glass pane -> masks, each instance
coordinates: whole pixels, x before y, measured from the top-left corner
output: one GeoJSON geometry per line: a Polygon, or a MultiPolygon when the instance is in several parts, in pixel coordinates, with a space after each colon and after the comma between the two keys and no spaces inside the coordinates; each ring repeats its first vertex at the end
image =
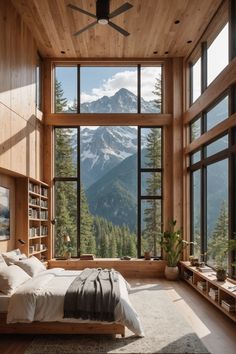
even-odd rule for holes
{"type": "Polygon", "coordinates": [[[200,150],[196,152],[191,155],[191,163],[192,165],[200,161],[201,159],[201,152],[200,150]]]}
{"type": "Polygon", "coordinates": [[[75,66],[73,67],[56,67],[55,70],[55,112],[58,113],[62,112],[65,113],[77,113],[77,67],[75,66]]]}
{"type": "Polygon", "coordinates": [[[144,196],[161,196],[161,173],[159,172],[146,172],[141,174],[141,195],[144,196]]]}
{"type": "Polygon", "coordinates": [[[213,81],[228,64],[229,60],[228,39],[228,22],[212,43],[209,47],[207,51],[207,81],[208,85],[213,81]]]}
{"type": "Polygon", "coordinates": [[[227,96],[222,100],[210,110],[208,111],[206,115],[207,125],[207,131],[209,130],[227,118],[228,118],[229,114],[228,107],[228,96],[227,96]]]}
{"type": "Polygon", "coordinates": [[[194,256],[199,257],[201,253],[201,172],[202,171],[198,170],[192,173],[192,208],[193,206],[192,215],[192,241],[194,241],[194,256]]]}
{"type": "Polygon", "coordinates": [[[192,81],[193,79],[192,86],[192,102],[194,102],[201,94],[201,58],[199,58],[192,67],[192,81]]]}
{"type": "Polygon", "coordinates": [[[161,256],[160,238],[161,236],[162,215],[161,200],[154,199],[152,200],[145,200],[147,201],[141,200],[141,213],[142,217],[141,224],[141,228],[142,232],[141,236],[142,256],[147,251],[151,252],[151,255],[155,257],[157,256],[161,256]]]}
{"type": "Polygon", "coordinates": [[[80,113],[137,113],[137,67],[81,67],[80,72],[81,101],[80,108],[80,113]]]}
{"type": "Polygon", "coordinates": [[[217,153],[223,150],[228,148],[228,135],[225,135],[225,136],[221,138],[206,146],[206,157],[208,157],[217,153]]]}
{"type": "Polygon", "coordinates": [[[76,177],[77,175],[77,128],[56,128],[55,131],[55,177],[76,177]]]}
{"type": "Polygon", "coordinates": [[[141,70],[141,113],[161,113],[162,95],[162,67],[143,67],[142,65],[141,70]]]}
{"type": "Polygon", "coordinates": [[[73,256],[77,256],[77,214],[78,216],[77,207],[77,182],[60,181],[55,182],[55,216],[56,220],[55,229],[55,237],[54,242],[55,252],[55,256],[64,256],[66,257],[69,252],[73,256]],[[68,239],[64,236],[69,236],[69,241],[68,239]]]}
{"type": "Polygon", "coordinates": [[[228,241],[228,158],[208,166],[207,167],[207,254],[208,264],[214,267],[220,265],[227,265],[227,259],[226,252],[228,241]]]}
{"type": "Polygon", "coordinates": [[[162,132],[161,128],[142,128],[141,131],[141,168],[161,168],[162,166],[162,141],[161,136],[162,132]]]}
{"type": "Polygon", "coordinates": [[[80,140],[80,151],[81,157],[80,164],[82,184],[81,201],[81,221],[84,231],[81,230],[81,252],[95,253],[97,257],[109,258],[126,256],[137,257],[137,235],[136,237],[137,221],[137,128],[131,127],[114,126],[112,127],[101,126],[99,127],[81,127],[80,140]],[[93,226],[91,234],[91,218],[93,221],[93,226]]]}
{"type": "Polygon", "coordinates": [[[191,123],[190,128],[190,136],[191,142],[200,137],[201,135],[201,118],[198,118],[198,119],[191,123]]]}

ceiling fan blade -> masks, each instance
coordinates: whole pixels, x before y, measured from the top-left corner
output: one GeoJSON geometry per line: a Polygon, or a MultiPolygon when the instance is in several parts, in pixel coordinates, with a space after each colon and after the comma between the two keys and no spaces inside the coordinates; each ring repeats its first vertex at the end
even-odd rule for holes
{"type": "Polygon", "coordinates": [[[66,5],[70,8],[80,12],[94,18],[96,18],[96,15],[95,15],[80,8],[72,4],[71,4],[66,5]]]}
{"type": "Polygon", "coordinates": [[[115,10],[111,13],[109,14],[109,18],[115,18],[113,17],[117,16],[133,7],[134,6],[127,2],[115,10]]]}
{"type": "Polygon", "coordinates": [[[97,23],[97,21],[96,21],[94,22],[93,22],[87,26],[75,33],[72,35],[76,36],[82,33],[88,29],[96,25],[97,23]]]}
{"type": "Polygon", "coordinates": [[[108,21],[110,22],[108,24],[116,30],[119,31],[122,35],[127,36],[130,34],[131,33],[129,33],[123,29],[112,22],[108,21]]]}

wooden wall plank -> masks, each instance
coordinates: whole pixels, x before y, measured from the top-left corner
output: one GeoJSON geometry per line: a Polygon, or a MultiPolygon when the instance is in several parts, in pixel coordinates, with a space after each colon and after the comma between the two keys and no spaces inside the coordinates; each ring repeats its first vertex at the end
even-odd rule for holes
{"type": "Polygon", "coordinates": [[[45,124],[55,126],[79,126],[77,125],[86,126],[102,125],[109,126],[115,126],[120,125],[124,126],[141,125],[139,126],[145,125],[149,126],[158,125],[167,125],[171,124],[172,118],[172,114],[66,114],[60,113],[62,114],[45,114],[45,124]]]}
{"type": "Polygon", "coordinates": [[[99,268],[97,267],[106,268],[112,268],[120,272],[124,277],[141,278],[156,278],[164,276],[164,270],[166,262],[161,260],[157,261],[152,260],[148,261],[142,259],[128,260],[130,261],[115,259],[98,259],[87,261],[88,260],[70,259],[68,260],[53,260],[49,261],[49,268],[58,267],[62,267],[66,269],[71,269],[82,270],[86,268],[99,268]]]}
{"type": "Polygon", "coordinates": [[[172,137],[173,143],[173,204],[173,217],[177,222],[178,227],[183,227],[183,125],[182,121],[183,117],[183,62],[181,58],[174,58],[173,61],[173,133],[172,137]]]}
{"type": "Polygon", "coordinates": [[[31,32],[26,26],[10,1],[6,1],[0,0],[0,105],[0,167],[18,173],[41,179],[42,175],[42,155],[35,145],[37,128],[36,117],[36,100],[35,71],[37,59],[37,48],[31,32]]]}

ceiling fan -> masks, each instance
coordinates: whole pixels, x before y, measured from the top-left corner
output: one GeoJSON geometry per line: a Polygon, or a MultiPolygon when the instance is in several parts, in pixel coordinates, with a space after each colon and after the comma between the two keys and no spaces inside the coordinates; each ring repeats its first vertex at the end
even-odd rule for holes
{"type": "Polygon", "coordinates": [[[82,33],[88,29],[94,26],[98,23],[103,25],[107,25],[107,24],[122,34],[123,35],[128,37],[129,33],[114,23],[109,20],[119,15],[133,7],[134,6],[127,2],[122,5],[112,12],[110,14],[109,4],[110,6],[110,1],[108,0],[97,0],[96,3],[96,15],[82,9],[72,4],[68,4],[67,6],[72,9],[78,11],[91,17],[96,19],[96,20],[74,34],[74,36],[76,36],[82,33]]]}

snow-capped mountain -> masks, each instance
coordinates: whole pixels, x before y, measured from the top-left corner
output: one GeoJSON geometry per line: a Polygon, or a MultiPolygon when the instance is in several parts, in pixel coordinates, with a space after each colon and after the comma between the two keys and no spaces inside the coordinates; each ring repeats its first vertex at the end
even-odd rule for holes
{"type": "Polygon", "coordinates": [[[81,175],[83,184],[86,189],[118,164],[129,156],[133,155],[137,150],[137,129],[133,127],[108,127],[101,126],[96,129],[92,129],[86,128],[81,131],[80,143],[81,167],[81,175]]]}
{"type": "MultiPolygon", "coordinates": [[[[111,97],[105,96],[95,101],[91,102],[86,102],[81,104],[80,109],[81,113],[137,113],[137,96],[128,90],[123,88],[118,91],[111,97]]],[[[156,106],[154,101],[146,101],[142,99],[141,100],[142,113],[158,113],[159,111],[156,106]]]]}

